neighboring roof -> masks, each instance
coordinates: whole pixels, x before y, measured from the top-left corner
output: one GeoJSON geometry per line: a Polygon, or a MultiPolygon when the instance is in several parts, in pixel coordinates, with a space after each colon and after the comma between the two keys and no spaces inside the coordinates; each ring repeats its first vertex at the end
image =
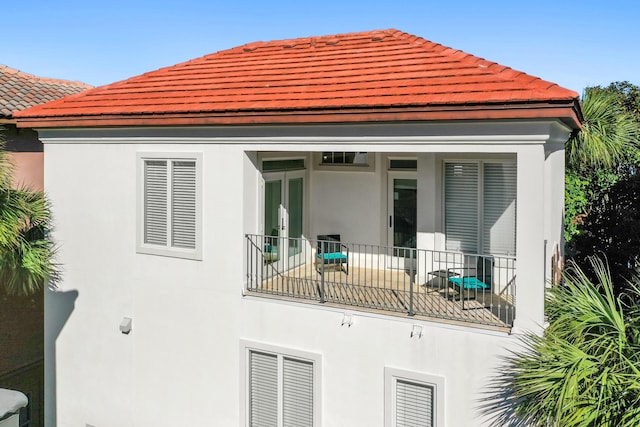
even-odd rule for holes
{"type": "Polygon", "coordinates": [[[43,127],[246,124],[423,120],[558,118],[575,128],[579,127],[581,116],[577,93],[540,79],[495,63],[393,29],[376,31],[268,42],[257,42],[212,54],[170,67],[161,69],[33,108],[15,115],[20,118],[19,126],[43,127]]]}
{"type": "Polygon", "coordinates": [[[92,87],[83,83],[56,79],[38,77],[0,64],[0,118],[11,119],[13,114],[18,111],[31,107],[49,102],[63,97],[81,92],[92,87]]]}

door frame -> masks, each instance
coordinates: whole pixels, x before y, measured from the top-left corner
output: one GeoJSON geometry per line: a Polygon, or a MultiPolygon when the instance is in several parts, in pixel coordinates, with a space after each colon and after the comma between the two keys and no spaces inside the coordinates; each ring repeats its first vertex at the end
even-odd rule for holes
{"type": "Polygon", "coordinates": [[[262,177],[263,183],[261,195],[261,210],[260,227],[262,234],[266,236],[265,224],[266,204],[266,182],[281,181],[281,203],[278,212],[278,237],[283,244],[278,246],[278,259],[276,263],[276,268],[280,271],[285,271],[296,266],[296,263],[290,260],[289,246],[288,243],[290,223],[289,210],[289,180],[302,178],[302,188],[303,194],[301,214],[302,228],[302,236],[303,238],[306,226],[307,198],[307,175],[306,170],[297,169],[299,170],[281,171],[271,171],[262,173],[262,177]]]}

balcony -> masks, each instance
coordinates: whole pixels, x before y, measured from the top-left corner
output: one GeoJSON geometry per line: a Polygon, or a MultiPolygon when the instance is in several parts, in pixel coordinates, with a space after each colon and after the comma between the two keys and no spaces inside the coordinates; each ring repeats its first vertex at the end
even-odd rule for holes
{"type": "Polygon", "coordinates": [[[393,315],[442,320],[448,322],[511,328],[515,317],[516,261],[514,257],[473,254],[401,247],[394,247],[340,242],[338,236],[322,236],[320,240],[303,238],[287,238],[258,235],[246,235],[246,291],[248,295],[304,301],[393,315]]]}

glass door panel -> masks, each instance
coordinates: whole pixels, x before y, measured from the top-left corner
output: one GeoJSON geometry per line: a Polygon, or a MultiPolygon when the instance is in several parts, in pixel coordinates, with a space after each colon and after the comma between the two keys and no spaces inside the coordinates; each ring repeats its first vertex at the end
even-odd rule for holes
{"type": "Polygon", "coordinates": [[[393,179],[393,245],[397,247],[416,248],[417,218],[417,179],[393,179]]]}
{"type": "Polygon", "coordinates": [[[265,215],[264,222],[265,244],[265,262],[270,263],[280,260],[280,238],[281,231],[282,191],[282,180],[265,181],[265,215]]]}
{"type": "Polygon", "coordinates": [[[296,255],[302,251],[301,240],[303,229],[303,177],[288,179],[287,182],[287,194],[288,192],[287,208],[288,218],[289,256],[296,255]]]}
{"type": "Polygon", "coordinates": [[[417,227],[417,180],[414,173],[400,172],[389,173],[388,190],[388,225],[389,229],[388,238],[388,244],[393,247],[389,253],[389,267],[394,268],[406,268],[407,262],[414,252],[408,249],[416,249],[417,227]]]}

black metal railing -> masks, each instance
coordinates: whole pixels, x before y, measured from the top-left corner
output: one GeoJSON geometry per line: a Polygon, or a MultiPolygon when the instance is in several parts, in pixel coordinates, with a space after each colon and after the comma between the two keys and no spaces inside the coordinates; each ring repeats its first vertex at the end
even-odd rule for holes
{"type": "Polygon", "coordinates": [[[515,316],[516,262],[515,257],[487,255],[341,242],[336,235],[320,236],[322,239],[288,238],[259,235],[246,235],[247,278],[246,289],[251,294],[291,298],[392,312],[490,325],[512,327],[515,316]]]}

